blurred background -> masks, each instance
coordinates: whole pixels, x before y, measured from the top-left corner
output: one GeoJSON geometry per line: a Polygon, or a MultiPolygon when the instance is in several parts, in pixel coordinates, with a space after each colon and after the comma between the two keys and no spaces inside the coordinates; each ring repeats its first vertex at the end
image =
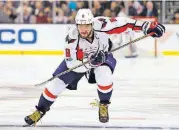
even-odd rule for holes
{"type": "Polygon", "coordinates": [[[119,0],[114,1],[110,0],[106,0],[102,1],[103,0],[97,1],[99,0],[91,1],[82,1],[84,0],[74,1],[67,0],[65,1],[61,0],[57,1],[33,1],[35,0],[27,1],[10,1],[6,0],[4,1],[0,1],[0,23],[17,23],[15,24],[24,23],[31,24],[38,23],[36,24],[43,23],[50,23],[65,24],[74,23],[74,19],[77,11],[81,8],[90,8],[94,14],[94,16],[101,16],[101,15],[110,17],[123,16],[137,16],[150,17],[152,16],[158,18],[158,21],[162,23],[177,24],[179,23],[179,1],[158,1],[136,0],[127,1],[119,0]]]}

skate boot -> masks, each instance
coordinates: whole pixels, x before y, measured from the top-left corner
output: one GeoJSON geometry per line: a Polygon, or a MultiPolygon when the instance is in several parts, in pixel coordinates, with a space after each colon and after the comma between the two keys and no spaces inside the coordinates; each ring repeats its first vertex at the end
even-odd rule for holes
{"type": "Polygon", "coordinates": [[[108,108],[108,104],[99,103],[99,120],[101,123],[105,123],[109,121],[108,108]]]}
{"type": "Polygon", "coordinates": [[[38,109],[30,115],[26,116],[24,119],[27,124],[23,126],[36,126],[36,124],[45,114],[45,112],[39,111],[38,109]]]}

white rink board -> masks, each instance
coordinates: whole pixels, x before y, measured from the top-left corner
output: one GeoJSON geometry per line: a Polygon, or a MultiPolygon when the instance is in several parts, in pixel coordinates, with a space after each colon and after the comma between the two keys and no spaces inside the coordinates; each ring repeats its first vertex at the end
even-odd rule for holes
{"type": "Polygon", "coordinates": [[[63,50],[64,48],[65,39],[68,28],[69,25],[59,25],[47,24],[49,25],[43,24],[9,24],[1,24],[0,27],[0,31],[5,30],[5,31],[1,32],[0,35],[2,40],[5,41],[10,41],[14,39],[16,41],[12,44],[2,43],[1,42],[0,40],[0,51],[1,49],[10,50],[63,50]],[[20,42],[18,37],[22,37],[22,40],[25,41],[33,41],[33,40],[36,36],[36,42],[34,42],[31,44],[24,44],[20,42]],[[29,29],[32,30],[36,32],[36,35],[30,31],[31,32],[26,31],[20,34],[18,33],[23,30],[25,29],[25,30],[29,29]],[[8,32],[7,29],[15,32],[8,32]]]}
{"type": "MultiPolygon", "coordinates": [[[[66,91],[60,96],[52,107],[50,113],[49,111],[35,129],[39,130],[43,129],[55,129],[70,130],[75,129],[82,130],[101,129],[99,130],[112,129],[150,129],[163,128],[167,129],[176,127],[179,128],[178,119],[179,121],[179,81],[178,79],[179,75],[178,71],[179,61],[177,57],[167,57],[155,59],[153,58],[147,59],[144,58],[140,59],[134,59],[130,60],[126,59],[118,59],[118,63],[114,75],[114,89],[112,98],[112,102],[109,108],[110,116],[110,122],[106,124],[99,123],[97,109],[90,106],[90,102],[97,98],[96,86],[87,84],[87,82],[84,77],[79,83],[79,91],[66,91]],[[92,127],[96,127],[98,128],[89,128],[87,126],[92,127]],[[106,127],[110,128],[99,128],[98,127],[106,127]],[[111,128],[109,127],[119,127],[117,128],[111,128]]],[[[1,73],[0,78],[0,129],[26,129],[34,129],[32,128],[21,128],[20,126],[24,124],[23,118],[25,116],[33,111],[34,107],[37,103],[40,95],[44,87],[36,88],[21,86],[24,84],[32,84],[41,82],[50,77],[51,77],[51,74],[61,61],[63,57],[53,56],[35,56],[37,57],[29,56],[0,56],[0,62],[1,60],[0,69],[1,73]],[[13,125],[10,127],[3,127],[3,126],[13,125]]]]}
{"type": "MultiPolygon", "coordinates": [[[[0,27],[0,31],[9,29],[10,30],[15,32],[13,33],[4,31],[0,33],[0,50],[57,50],[64,50],[65,37],[70,26],[73,26],[70,24],[64,24],[66,25],[57,24],[51,25],[53,24],[30,24],[32,25],[24,24],[1,24],[0,27]],[[24,44],[20,43],[18,39],[20,30],[21,31],[25,29],[31,29],[36,31],[36,42],[32,44],[24,44]],[[16,41],[12,44],[7,44],[1,43],[1,40],[7,41],[15,39],[14,40],[16,41]]],[[[179,30],[178,32],[179,25],[165,25],[166,29],[166,32],[163,37],[157,40],[158,46],[158,52],[161,53],[164,51],[178,51],[179,49],[179,43],[178,45],[179,37],[179,30]]],[[[151,54],[154,50],[154,39],[150,37],[136,43],[139,50],[145,51],[151,54]]],[[[25,41],[30,41],[34,38],[32,34],[27,32],[23,32],[25,33],[22,33],[22,39],[25,41]]],[[[137,38],[144,35],[142,34],[144,33],[135,33],[135,38],[137,38]]]]}

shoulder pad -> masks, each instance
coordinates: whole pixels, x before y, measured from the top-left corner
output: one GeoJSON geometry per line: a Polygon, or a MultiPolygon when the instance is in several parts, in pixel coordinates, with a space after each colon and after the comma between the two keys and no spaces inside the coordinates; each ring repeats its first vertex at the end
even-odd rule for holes
{"type": "Polygon", "coordinates": [[[110,27],[111,29],[112,24],[111,26],[111,22],[109,18],[107,17],[99,16],[101,17],[95,17],[94,20],[94,25],[93,26],[94,30],[101,31],[105,31],[109,30],[110,27]]]}
{"type": "Polygon", "coordinates": [[[66,38],[66,42],[71,43],[75,42],[78,38],[78,31],[76,27],[77,26],[73,26],[69,28],[66,38]]]}

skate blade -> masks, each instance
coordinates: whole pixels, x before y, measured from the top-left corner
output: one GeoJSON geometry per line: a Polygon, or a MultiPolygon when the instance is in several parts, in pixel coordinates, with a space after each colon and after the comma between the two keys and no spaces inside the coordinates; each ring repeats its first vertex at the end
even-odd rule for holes
{"type": "Polygon", "coordinates": [[[36,127],[34,125],[24,124],[23,127],[36,127]]]}

